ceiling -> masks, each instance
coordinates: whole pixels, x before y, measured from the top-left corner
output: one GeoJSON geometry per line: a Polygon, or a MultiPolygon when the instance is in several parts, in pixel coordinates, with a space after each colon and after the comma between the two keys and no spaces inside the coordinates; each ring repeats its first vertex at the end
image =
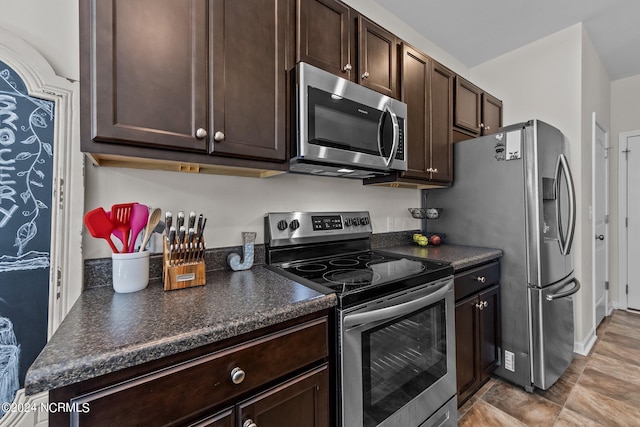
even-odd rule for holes
{"type": "Polygon", "coordinates": [[[611,80],[616,80],[640,73],[640,1],[636,0],[404,0],[374,0],[378,3],[467,66],[472,67],[577,23],[582,22],[611,80]]]}

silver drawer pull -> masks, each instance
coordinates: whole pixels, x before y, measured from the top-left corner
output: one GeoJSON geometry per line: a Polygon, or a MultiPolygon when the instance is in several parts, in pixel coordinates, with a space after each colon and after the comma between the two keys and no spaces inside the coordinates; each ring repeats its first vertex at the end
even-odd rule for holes
{"type": "Polygon", "coordinates": [[[244,371],[240,368],[236,367],[232,369],[231,374],[231,378],[233,383],[236,384],[241,384],[244,380],[246,375],[244,371]]]}
{"type": "Polygon", "coordinates": [[[475,304],[476,308],[480,309],[478,310],[483,310],[484,307],[483,302],[480,302],[475,304]]]}
{"type": "Polygon", "coordinates": [[[242,426],[245,427],[257,427],[257,424],[250,419],[247,419],[243,424],[242,426]]]}
{"type": "Polygon", "coordinates": [[[476,281],[477,281],[484,284],[486,281],[486,277],[484,276],[478,276],[477,278],[476,276],[476,281]]]}

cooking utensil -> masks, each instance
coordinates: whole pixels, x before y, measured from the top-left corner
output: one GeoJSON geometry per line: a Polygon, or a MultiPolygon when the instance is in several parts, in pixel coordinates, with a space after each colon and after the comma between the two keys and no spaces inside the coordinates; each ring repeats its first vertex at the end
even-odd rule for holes
{"type": "Polygon", "coordinates": [[[111,239],[111,236],[114,226],[112,222],[102,207],[98,207],[86,213],[84,217],[84,222],[88,230],[93,237],[105,239],[109,244],[114,253],[118,253],[118,250],[111,239]]]}
{"type": "Polygon", "coordinates": [[[195,227],[196,213],[195,211],[191,211],[189,214],[188,226],[187,227],[188,229],[192,229],[195,227]]]}
{"type": "Polygon", "coordinates": [[[128,245],[130,230],[130,220],[133,207],[134,203],[128,203],[124,204],[117,204],[112,206],[111,211],[111,220],[115,228],[121,231],[123,236],[123,248],[121,252],[125,253],[129,252],[129,243],[128,245]]]}
{"type": "Polygon", "coordinates": [[[201,227],[202,229],[203,218],[203,214],[200,214],[198,218],[198,221],[196,231],[196,236],[200,235],[201,227]]]}
{"type": "Polygon", "coordinates": [[[171,226],[170,229],[169,233],[167,236],[168,243],[169,249],[169,264],[173,266],[173,254],[175,246],[176,229],[175,226],[171,226]]]}
{"type": "Polygon", "coordinates": [[[176,225],[177,229],[180,230],[180,229],[184,224],[184,218],[185,220],[184,212],[180,211],[179,210],[176,225]]]}
{"type": "Polygon", "coordinates": [[[161,216],[161,211],[159,208],[155,208],[151,213],[148,219],[148,221],[145,229],[145,233],[139,251],[143,252],[146,245],[151,236],[153,231],[160,220],[161,216]]]}
{"type": "MultiPolygon", "coordinates": [[[[114,229],[112,232],[112,233],[123,245],[124,248],[124,244],[122,232],[120,230],[114,229]]],[[[107,218],[108,217],[111,221],[111,213],[110,211],[106,211],[107,218]]]]}
{"type": "Polygon", "coordinates": [[[167,211],[165,214],[165,236],[168,238],[171,226],[172,226],[173,220],[173,215],[171,211],[167,211]]]}
{"type": "Polygon", "coordinates": [[[129,252],[133,252],[137,238],[140,233],[146,226],[149,218],[149,209],[146,205],[138,203],[134,203],[132,208],[130,221],[131,235],[131,240],[129,246],[129,252]]]}
{"type": "MultiPolygon", "coordinates": [[[[193,228],[189,228],[188,230],[187,245],[187,262],[191,262],[191,261],[193,257],[193,243],[194,239],[195,231],[193,228]]],[[[194,221],[195,219],[195,212],[194,214],[194,221]]]]}

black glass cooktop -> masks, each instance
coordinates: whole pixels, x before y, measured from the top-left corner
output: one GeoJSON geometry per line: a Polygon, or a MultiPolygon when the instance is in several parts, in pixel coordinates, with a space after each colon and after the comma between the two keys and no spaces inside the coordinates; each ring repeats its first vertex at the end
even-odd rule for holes
{"type": "Polygon", "coordinates": [[[453,269],[450,264],[429,260],[412,259],[379,251],[367,251],[312,260],[283,263],[278,266],[279,270],[294,279],[304,279],[300,282],[315,284],[337,293],[339,297],[344,297],[349,294],[362,293],[366,291],[373,296],[388,293],[390,288],[401,288],[412,285],[418,282],[422,284],[453,274],[453,269]]]}

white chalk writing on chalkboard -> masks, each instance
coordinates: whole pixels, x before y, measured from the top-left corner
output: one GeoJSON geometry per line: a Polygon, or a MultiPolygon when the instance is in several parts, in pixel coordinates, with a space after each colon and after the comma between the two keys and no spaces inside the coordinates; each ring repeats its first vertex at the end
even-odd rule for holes
{"type": "Polygon", "coordinates": [[[0,254],[0,271],[5,271],[40,268],[46,268],[49,264],[49,253],[40,251],[27,251],[27,245],[39,233],[36,221],[42,209],[48,209],[47,204],[38,198],[34,192],[34,188],[44,188],[45,174],[42,170],[42,165],[53,156],[51,143],[41,139],[38,130],[46,128],[53,118],[53,108],[51,102],[33,98],[20,91],[7,68],[0,71],[0,78],[6,83],[0,91],[0,229],[6,226],[14,216],[21,214],[25,221],[15,230],[15,256],[8,254],[0,254]],[[29,113],[28,120],[21,120],[17,111],[19,98],[36,106],[29,113]],[[17,184],[20,184],[21,191],[17,190],[17,184]],[[17,139],[17,134],[24,135],[17,139]]]}

